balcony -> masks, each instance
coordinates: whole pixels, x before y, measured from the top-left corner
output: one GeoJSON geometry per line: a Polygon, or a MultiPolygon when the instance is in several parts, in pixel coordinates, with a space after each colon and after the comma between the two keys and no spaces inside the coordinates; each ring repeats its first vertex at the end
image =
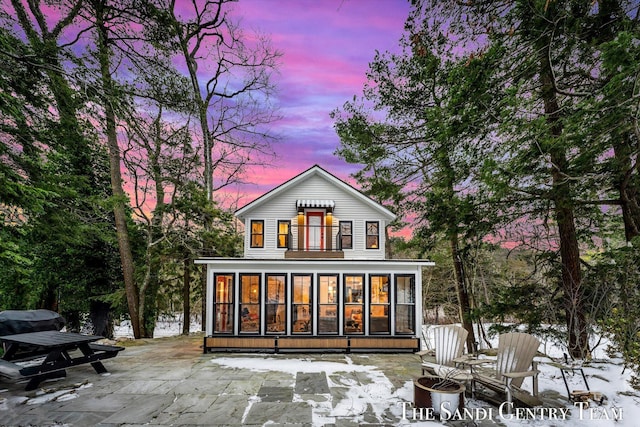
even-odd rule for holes
{"type": "Polygon", "coordinates": [[[287,250],[284,257],[288,259],[303,258],[329,258],[333,259],[340,258],[344,258],[344,253],[342,249],[343,237],[341,234],[338,226],[293,225],[287,236],[287,250]]]}

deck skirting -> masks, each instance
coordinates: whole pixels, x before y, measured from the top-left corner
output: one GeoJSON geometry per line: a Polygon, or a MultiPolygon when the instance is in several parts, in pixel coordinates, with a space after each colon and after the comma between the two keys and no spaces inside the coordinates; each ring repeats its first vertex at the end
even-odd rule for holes
{"type": "Polygon", "coordinates": [[[374,352],[417,352],[420,348],[419,338],[414,337],[379,337],[371,336],[353,337],[349,336],[325,337],[296,337],[292,336],[274,337],[257,336],[253,337],[231,337],[209,336],[204,338],[204,344],[203,348],[205,353],[212,352],[236,351],[249,352],[271,352],[275,353],[284,352],[374,352]]]}

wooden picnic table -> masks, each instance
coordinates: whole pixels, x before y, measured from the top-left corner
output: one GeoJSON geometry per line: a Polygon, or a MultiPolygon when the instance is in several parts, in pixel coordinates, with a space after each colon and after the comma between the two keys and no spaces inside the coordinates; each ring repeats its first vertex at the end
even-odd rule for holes
{"type": "Polygon", "coordinates": [[[110,346],[95,344],[103,336],[91,335],[84,335],[76,333],[55,331],[41,331],[20,334],[0,336],[0,340],[5,348],[5,352],[2,357],[4,367],[12,369],[15,377],[25,377],[30,378],[25,390],[34,390],[44,379],[62,377],[66,376],[66,368],[90,363],[96,372],[100,374],[108,372],[100,360],[115,357],[124,347],[110,346]],[[15,362],[30,360],[33,362],[23,367],[15,362]],[[70,355],[75,350],[79,350],[81,355],[76,354],[70,355]],[[38,359],[35,357],[45,355],[44,358],[38,359]]]}

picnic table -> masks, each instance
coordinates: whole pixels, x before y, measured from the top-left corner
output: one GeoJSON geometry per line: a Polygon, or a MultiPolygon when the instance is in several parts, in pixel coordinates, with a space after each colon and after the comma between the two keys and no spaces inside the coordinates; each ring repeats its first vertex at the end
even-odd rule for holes
{"type": "Polygon", "coordinates": [[[25,390],[34,390],[44,379],[62,377],[66,376],[66,368],[90,363],[96,372],[100,374],[108,372],[100,360],[115,357],[124,347],[96,344],[95,342],[103,338],[102,336],[92,335],[84,335],[76,333],[55,331],[40,331],[34,332],[0,336],[5,351],[0,362],[0,372],[11,378],[30,378],[25,390]],[[30,361],[23,367],[18,362],[30,361]],[[35,357],[45,355],[39,359],[35,357]],[[74,351],[79,350],[80,354],[74,351]]]}

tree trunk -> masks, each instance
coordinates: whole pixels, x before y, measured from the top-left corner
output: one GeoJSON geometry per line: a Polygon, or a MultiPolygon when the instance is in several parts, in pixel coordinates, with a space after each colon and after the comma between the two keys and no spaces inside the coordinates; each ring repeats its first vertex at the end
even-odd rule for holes
{"type": "Polygon", "coordinates": [[[630,135],[627,135],[622,143],[614,145],[614,154],[617,166],[616,175],[614,178],[614,185],[617,189],[619,194],[626,241],[630,241],[635,237],[640,236],[640,192],[636,183],[637,175],[632,160],[632,156],[634,152],[630,135]]]}
{"type": "Polygon", "coordinates": [[[187,252],[185,255],[184,261],[183,284],[183,327],[182,334],[187,336],[190,332],[190,318],[191,314],[190,303],[190,285],[191,279],[190,275],[191,259],[187,252]]]}
{"type": "MultiPolygon", "coordinates": [[[[460,320],[464,329],[468,331],[467,342],[467,351],[470,352],[474,350],[476,339],[471,316],[471,305],[464,272],[464,267],[462,257],[460,253],[459,246],[458,213],[457,210],[449,216],[446,231],[449,237],[450,249],[454,268],[455,284],[458,302],[460,320]]],[[[446,172],[443,176],[443,182],[445,190],[449,200],[455,200],[455,189],[453,176],[451,172],[453,168],[450,161],[450,154],[446,146],[440,149],[445,151],[440,155],[441,169],[446,172]]]]}
{"type": "MultiPolygon", "coordinates": [[[[154,253],[156,248],[149,244],[147,246],[145,260],[145,276],[139,289],[138,308],[140,316],[140,338],[153,338],[153,335],[157,318],[157,295],[159,287],[159,281],[158,272],[162,266],[158,260],[158,255],[154,253]]],[[[150,239],[154,237],[152,233],[148,238],[150,239]]]]}
{"type": "MultiPolygon", "coordinates": [[[[204,186],[208,203],[212,203],[213,197],[213,168],[212,153],[213,143],[207,117],[208,112],[209,102],[202,94],[198,77],[197,72],[198,65],[196,60],[191,54],[189,48],[189,40],[185,38],[184,31],[176,18],[173,9],[172,14],[174,17],[174,29],[179,36],[180,47],[184,57],[187,67],[198,114],[200,127],[202,134],[204,161],[204,186]]],[[[201,326],[202,332],[206,330],[206,274],[206,267],[203,267],[203,271],[201,277],[202,296],[201,313],[201,326]]],[[[202,225],[205,231],[210,231],[213,227],[213,218],[207,217],[202,225]]]]}
{"type": "Polygon", "coordinates": [[[109,41],[108,29],[104,20],[104,4],[102,0],[95,0],[94,5],[96,16],[96,24],[98,35],[98,57],[100,68],[103,94],[102,99],[105,116],[105,131],[107,138],[109,157],[111,185],[113,196],[114,212],[117,238],[122,266],[125,289],[134,338],[141,338],[139,303],[139,296],[135,281],[133,259],[127,225],[127,217],[125,207],[127,199],[122,186],[122,182],[120,162],[121,158],[117,137],[115,112],[113,108],[114,97],[113,90],[114,85],[111,77],[110,64],[111,53],[108,45],[109,41]]]}
{"type": "Polygon", "coordinates": [[[153,136],[150,143],[145,144],[152,181],[155,185],[155,195],[156,205],[147,224],[146,237],[145,263],[146,267],[144,280],[139,288],[139,308],[141,327],[141,337],[152,338],[157,318],[157,295],[159,291],[160,283],[158,273],[161,268],[160,256],[158,246],[163,237],[162,227],[165,216],[165,198],[164,181],[161,162],[161,155],[163,146],[162,137],[163,130],[161,125],[162,107],[160,107],[155,123],[153,136]]]}
{"type": "MultiPolygon", "coordinates": [[[[638,152],[637,139],[638,135],[633,135],[633,131],[627,131],[618,138],[612,138],[612,145],[615,159],[613,175],[613,184],[619,194],[626,242],[640,235],[640,184],[638,180],[638,167],[637,160],[638,152]],[[636,141],[634,147],[634,138],[636,141]]],[[[594,44],[601,44],[609,42],[615,39],[618,29],[617,17],[625,15],[623,8],[618,0],[599,1],[597,17],[593,24],[594,44]]],[[[622,96],[633,98],[633,94],[625,94],[622,96]]],[[[614,76],[606,76],[606,80],[610,81],[614,76]]]]}
{"type": "Polygon", "coordinates": [[[454,268],[457,296],[459,307],[459,315],[464,329],[468,331],[467,342],[467,351],[470,352],[474,351],[476,339],[472,321],[470,316],[471,312],[469,295],[468,295],[464,273],[463,263],[458,248],[458,238],[457,234],[452,234],[450,238],[450,245],[454,268]]]}
{"type": "Polygon", "coordinates": [[[546,118],[550,131],[550,157],[551,165],[550,170],[552,181],[551,199],[554,205],[559,238],[561,262],[561,277],[563,293],[563,300],[568,337],[568,351],[573,358],[581,359],[586,356],[588,349],[588,337],[587,324],[585,316],[584,297],[581,280],[580,255],[575,225],[574,207],[569,180],[567,178],[568,163],[565,150],[561,145],[559,139],[562,133],[562,124],[560,120],[560,108],[557,99],[551,66],[549,62],[551,40],[542,38],[544,45],[540,51],[540,73],[542,96],[546,118]]]}

